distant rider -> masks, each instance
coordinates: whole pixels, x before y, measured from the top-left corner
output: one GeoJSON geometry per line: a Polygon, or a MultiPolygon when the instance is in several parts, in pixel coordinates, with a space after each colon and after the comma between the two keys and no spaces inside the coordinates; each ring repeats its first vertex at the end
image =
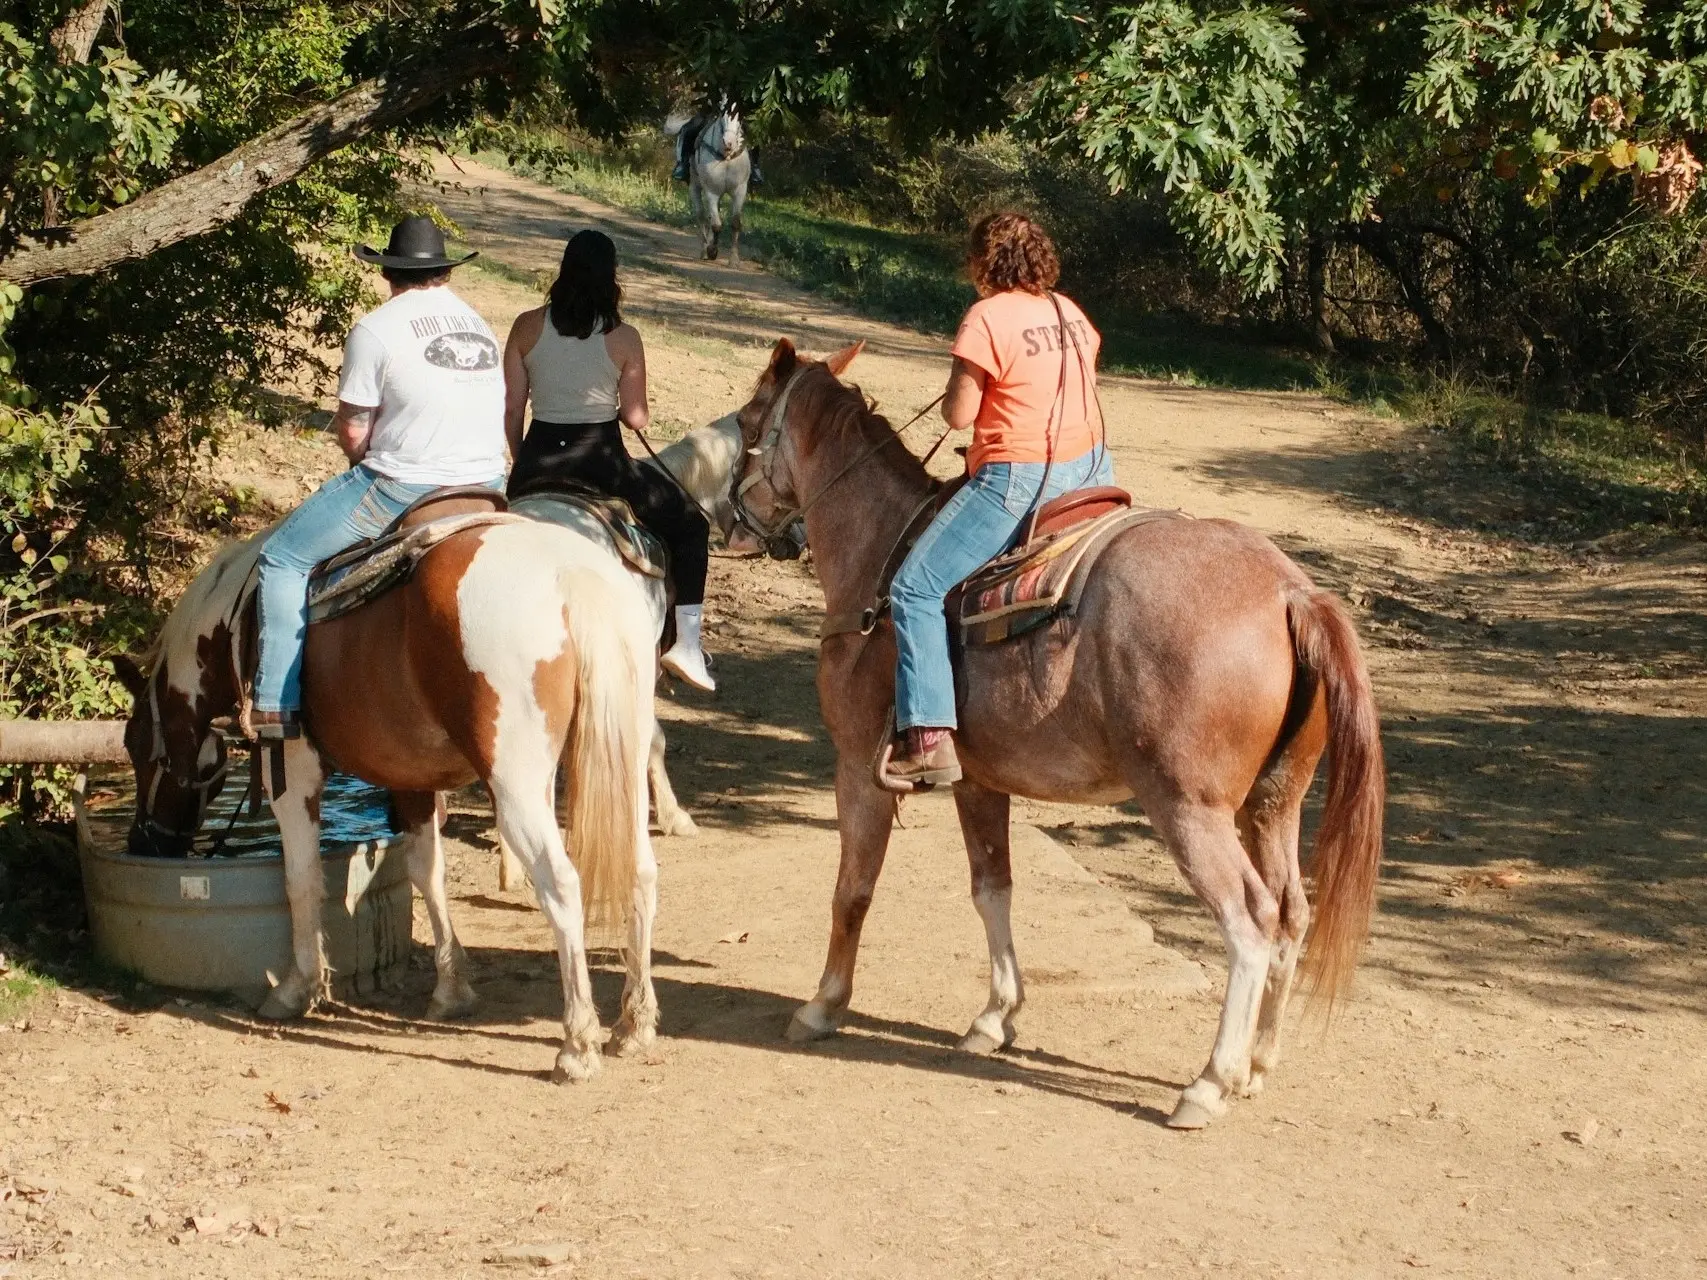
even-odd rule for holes
{"type": "MultiPolygon", "coordinates": [[[[676,160],[672,175],[675,181],[689,181],[691,156],[705,127],[717,118],[718,112],[703,110],[695,113],[677,133],[675,139],[675,152],[676,160]]],[[[761,186],[764,182],[756,154],[750,145],[746,148],[750,165],[748,186],[761,186]]]]}
{"type": "Polygon", "coordinates": [[[953,346],[953,364],[941,413],[951,429],[974,429],[967,463],[972,478],[943,508],[912,548],[892,582],[890,597],[897,648],[896,725],[906,739],[886,769],[891,780],[916,783],[954,782],[962,776],[951,732],[958,724],[944,600],[951,588],[1018,541],[1028,513],[1044,501],[1082,487],[1113,483],[1095,392],[1100,335],[1073,301],[1051,291],[1061,270],[1055,248],[1042,227],[1018,213],[1000,213],[984,218],[974,229],[966,267],[980,298],[964,315],[953,346]]]}
{"type": "Polygon", "coordinates": [[[262,739],[300,737],[302,652],[307,628],[307,581],[315,565],[358,541],[379,535],[417,499],[442,486],[478,485],[501,490],[505,473],[504,388],[499,345],[487,322],[447,286],[451,269],[476,257],[448,258],[443,234],[428,216],[410,216],[396,226],[384,253],[360,245],[357,258],[379,265],[392,297],[356,323],[346,342],[333,430],[352,467],[320,486],[269,535],[259,558],[260,662],[245,730],[262,739]]]}

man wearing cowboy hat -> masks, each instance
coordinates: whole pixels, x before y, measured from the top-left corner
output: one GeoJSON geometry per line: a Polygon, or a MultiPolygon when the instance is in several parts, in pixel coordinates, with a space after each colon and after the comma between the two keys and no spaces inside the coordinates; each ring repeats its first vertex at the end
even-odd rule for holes
{"type": "Polygon", "coordinates": [[[359,245],[356,256],[381,268],[392,297],[357,323],[346,342],[333,430],[352,467],[315,490],[267,539],[259,559],[260,654],[247,730],[265,740],[299,736],[301,657],[307,626],[307,582],[314,565],[360,540],[377,536],[416,499],[443,485],[482,485],[501,490],[506,466],[503,373],[499,342],[486,322],[447,286],[450,271],[477,255],[450,259],[442,232],[427,216],[411,216],[394,227],[385,252],[359,245]]]}

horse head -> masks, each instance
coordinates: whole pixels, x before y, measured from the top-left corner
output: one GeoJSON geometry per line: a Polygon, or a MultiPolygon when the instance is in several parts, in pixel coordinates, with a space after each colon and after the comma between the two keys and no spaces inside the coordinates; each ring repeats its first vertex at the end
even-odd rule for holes
{"type": "Polygon", "coordinates": [[[839,377],[864,347],[862,340],[821,361],[800,356],[788,338],[780,339],[751,399],[737,414],[744,452],[733,469],[730,482],[730,501],[738,527],[751,533],[774,559],[798,558],[805,542],[793,533],[819,495],[803,495],[797,475],[800,446],[789,428],[789,402],[799,388],[828,374],[828,383],[840,389],[839,377]]]}
{"type": "Polygon", "coordinates": [[[722,111],[715,125],[716,137],[713,148],[724,161],[735,159],[745,148],[744,129],[737,107],[729,106],[722,111]]]}
{"type": "Polygon", "coordinates": [[[115,673],[134,699],[124,738],[136,779],[136,805],[128,840],[128,851],[135,856],[182,857],[189,853],[209,806],[222,790],[229,767],[225,739],[212,723],[216,717],[235,710],[238,695],[229,599],[242,585],[259,544],[241,543],[227,549],[194,583],[174,610],[145,665],[124,657],[114,658],[115,673]]]}

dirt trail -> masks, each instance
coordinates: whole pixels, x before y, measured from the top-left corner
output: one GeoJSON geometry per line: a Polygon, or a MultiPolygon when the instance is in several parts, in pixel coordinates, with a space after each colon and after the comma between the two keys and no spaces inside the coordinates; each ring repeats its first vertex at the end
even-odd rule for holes
{"type": "MultiPolygon", "coordinates": [[[[1136,810],[1021,805],[1016,925],[1031,996],[1015,1052],[967,1060],[950,1047],[983,1000],[984,950],[949,801],[909,804],[873,908],[849,1030],[831,1044],[795,1050],[779,1034],[818,976],[836,860],[830,764],[812,685],[817,589],[802,566],[715,561],[711,626],[723,691],[668,704],[674,776],[705,834],[664,843],[659,975],[665,1034],[655,1054],[572,1090],[547,1086],[559,1004],[547,932],[526,898],[498,893],[488,813],[468,806],[454,814],[453,896],[487,1004],[469,1024],[425,1024],[426,953],[401,994],[275,1030],[222,1007],[167,1001],[151,1012],[68,991],[0,1044],[0,1189],[56,1185],[0,1202],[0,1275],[340,1276],[497,1274],[483,1259],[516,1242],[559,1242],[573,1250],[557,1270],[591,1276],[1125,1276],[1137,1271],[1336,1276],[1671,1277],[1707,1271],[1706,1126],[1693,1102],[1707,1084],[1706,783],[1707,567],[1695,549],[1618,562],[1504,542],[1402,515],[1412,440],[1311,396],[1226,393],[1112,379],[1105,394],[1120,478],[1144,500],[1252,522],[1358,606],[1386,724],[1393,788],[1382,909],[1357,991],[1330,1031],[1301,1016],[1270,1091],[1203,1134],[1184,1137],[1156,1124],[1208,1052],[1223,972],[1218,941],[1136,810]],[[200,1233],[182,1223],[203,1210],[268,1228],[200,1233]]],[[[844,313],[758,271],[694,262],[692,238],[469,164],[437,198],[487,256],[522,272],[554,266],[564,230],[596,220],[618,237],[665,427],[698,423],[740,402],[778,332],[819,351],[867,338],[853,375],[895,415],[930,400],[945,376],[943,343],[844,313]]],[[[275,439],[245,463],[281,500],[330,466],[326,453],[275,439]]],[[[533,299],[501,274],[464,272],[457,285],[500,328],[533,299]]],[[[608,1017],[621,977],[607,965],[597,984],[608,1017]]]]}

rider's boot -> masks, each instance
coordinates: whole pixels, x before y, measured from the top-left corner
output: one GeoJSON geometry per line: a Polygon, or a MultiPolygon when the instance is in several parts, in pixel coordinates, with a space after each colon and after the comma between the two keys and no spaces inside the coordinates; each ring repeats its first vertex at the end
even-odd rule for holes
{"type": "Polygon", "coordinates": [[[240,718],[240,727],[245,737],[257,741],[282,741],[301,738],[301,727],[299,715],[295,710],[263,710],[245,707],[246,714],[240,718]]]}
{"type": "Polygon", "coordinates": [[[702,647],[703,605],[683,605],[675,608],[676,642],[661,658],[661,665],[673,675],[701,691],[713,692],[717,687],[709,671],[709,664],[702,647]]]}
{"type": "Polygon", "coordinates": [[[750,162],[749,185],[756,187],[765,183],[765,179],[759,165],[756,155],[749,150],[750,162]]]}
{"type": "Polygon", "coordinates": [[[676,181],[686,181],[688,176],[686,160],[685,156],[678,153],[678,157],[675,165],[672,171],[672,179],[676,181]]]}
{"type": "Polygon", "coordinates": [[[950,729],[931,727],[915,727],[906,730],[904,753],[894,755],[887,762],[883,770],[888,780],[898,784],[910,784],[915,787],[957,782],[963,776],[950,729]]]}

